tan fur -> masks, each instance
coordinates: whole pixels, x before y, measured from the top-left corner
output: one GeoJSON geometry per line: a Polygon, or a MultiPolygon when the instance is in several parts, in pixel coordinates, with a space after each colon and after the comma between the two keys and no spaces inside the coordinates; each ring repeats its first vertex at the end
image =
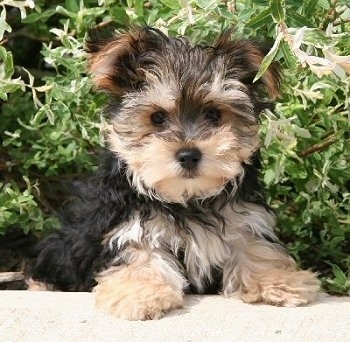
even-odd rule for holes
{"type": "MultiPolygon", "coordinates": [[[[258,71],[265,56],[265,55],[260,46],[256,42],[248,40],[238,40],[232,41],[231,36],[232,30],[228,30],[220,36],[215,45],[217,49],[221,50],[233,56],[237,53],[243,54],[244,52],[246,60],[251,67],[258,71]]],[[[261,78],[265,86],[270,99],[275,100],[279,95],[279,72],[277,67],[273,61],[269,66],[261,78]]]]}
{"type": "Polygon", "coordinates": [[[225,265],[223,279],[224,287],[223,291],[226,296],[237,294],[241,297],[243,301],[250,303],[261,302],[274,305],[291,307],[306,304],[314,301],[321,285],[315,274],[309,271],[298,271],[294,261],[279,245],[271,243],[261,239],[253,239],[246,234],[242,234],[232,243],[232,248],[236,250],[235,258],[231,260],[225,265]]]}
{"type": "Polygon", "coordinates": [[[98,88],[108,90],[116,94],[120,94],[122,90],[112,81],[110,77],[114,69],[114,65],[117,57],[128,52],[130,48],[131,42],[131,36],[125,36],[120,37],[119,42],[113,41],[108,44],[97,54],[93,54],[89,56],[89,70],[92,76],[92,79],[94,83],[98,88]]]}
{"type": "Polygon", "coordinates": [[[116,317],[131,320],[137,320],[158,319],[164,315],[168,311],[182,307],[183,303],[183,296],[182,289],[184,285],[184,279],[176,275],[172,275],[173,271],[167,272],[162,272],[162,268],[154,252],[145,250],[133,250],[132,257],[130,264],[120,267],[113,267],[100,274],[97,278],[98,284],[95,288],[96,302],[96,306],[113,315],[116,317]]]}
{"type": "Polygon", "coordinates": [[[158,255],[157,263],[152,263],[158,272],[163,272],[163,277],[167,278],[171,285],[175,280],[177,289],[187,284],[181,280],[182,272],[176,265],[176,256],[179,250],[184,250],[184,262],[187,276],[191,283],[195,284],[199,291],[203,291],[203,285],[207,280],[211,280],[211,271],[213,267],[223,270],[223,293],[227,296],[238,294],[244,300],[248,302],[256,302],[261,301],[271,304],[287,306],[300,305],[311,302],[315,298],[319,288],[319,282],[314,274],[308,271],[298,271],[294,261],[278,243],[269,242],[262,237],[267,236],[275,240],[273,229],[274,223],[274,217],[262,207],[249,203],[236,205],[232,209],[229,205],[223,209],[223,213],[227,219],[226,231],[220,235],[205,229],[194,223],[190,223],[191,235],[182,236],[177,234],[174,223],[159,214],[141,226],[139,216],[134,216],[132,221],[125,223],[123,227],[118,227],[105,239],[111,249],[118,243],[118,249],[130,243],[140,248],[129,252],[140,262],[142,253],[144,259],[150,257],[147,247],[158,255]],[[172,251],[172,255],[165,255],[159,252],[158,248],[172,251]],[[276,299],[277,293],[281,293],[281,299],[276,299]],[[170,266],[165,269],[167,262],[170,266]]]}
{"type": "Polygon", "coordinates": [[[128,34],[120,34],[117,40],[113,40],[103,46],[99,52],[90,54],[88,60],[88,69],[91,74],[93,82],[97,88],[109,91],[117,95],[120,95],[126,91],[116,84],[111,77],[113,74],[121,72],[120,71],[117,66],[117,60],[123,56],[126,56],[134,50],[134,46],[133,46],[138,38],[141,38],[141,32],[131,32],[128,34]]]}
{"type": "Polygon", "coordinates": [[[28,286],[27,290],[30,291],[52,291],[53,289],[53,287],[48,284],[41,282],[35,280],[31,278],[30,278],[26,280],[26,285],[28,286]]]}
{"type": "MultiPolygon", "coordinates": [[[[276,83],[276,74],[273,68],[271,67],[263,74],[262,79],[266,86],[266,87],[271,99],[275,100],[279,95],[279,85],[277,81],[276,83]]],[[[248,57],[252,64],[254,66],[258,69],[259,69],[264,58],[264,56],[260,50],[254,45],[256,44],[250,44],[248,57]]]]}
{"type": "Polygon", "coordinates": [[[250,303],[261,302],[278,306],[293,307],[307,304],[313,302],[316,298],[320,285],[318,280],[313,272],[305,271],[301,271],[291,268],[291,269],[284,271],[277,269],[273,269],[257,275],[256,279],[250,283],[240,295],[243,301],[250,303]]]}
{"type": "MultiPolygon", "coordinates": [[[[159,201],[188,205],[190,199],[199,205],[202,199],[218,195],[223,191],[236,191],[254,154],[259,148],[257,108],[264,103],[257,100],[256,95],[273,99],[278,96],[279,78],[278,68],[272,63],[262,77],[258,87],[248,80],[259,70],[265,54],[258,43],[248,40],[232,40],[230,31],[223,33],[213,47],[203,51],[189,43],[165,44],[163,49],[155,43],[155,31],[141,29],[127,34],[120,35],[104,46],[93,46],[89,62],[94,84],[99,88],[109,90],[120,98],[121,104],[110,109],[111,122],[107,134],[109,147],[126,165],[126,174],[131,185],[138,193],[159,201]],[[196,149],[200,151],[199,164],[190,171],[182,166],[177,154],[184,149],[196,149]],[[164,119],[159,122],[152,120],[153,114],[161,112],[164,119]],[[177,58],[178,48],[181,53],[177,58]]],[[[276,241],[273,230],[275,218],[265,207],[242,200],[224,204],[212,211],[203,212],[203,223],[186,217],[185,230],[180,227],[174,216],[155,210],[147,220],[142,220],[142,212],[135,211],[131,217],[104,236],[103,243],[112,251],[117,251],[110,265],[114,265],[98,275],[95,289],[97,306],[117,317],[133,320],[157,319],[172,309],[180,308],[183,303],[183,292],[188,284],[187,279],[196,287],[199,293],[204,291],[205,285],[213,280],[212,269],[223,270],[222,291],[225,296],[238,295],[247,303],[263,302],[274,305],[293,306],[306,304],[314,300],[319,289],[319,282],[311,272],[298,270],[294,261],[276,241]],[[225,219],[225,230],[220,225],[219,214],[225,219]],[[178,254],[184,256],[179,263],[178,254]]]]}
{"type": "Polygon", "coordinates": [[[231,128],[228,124],[201,139],[183,141],[179,140],[167,141],[154,135],[147,136],[139,141],[143,144],[135,149],[130,149],[120,137],[120,135],[111,132],[109,136],[110,149],[123,157],[127,162],[132,175],[132,182],[139,192],[144,193],[143,184],[149,189],[153,189],[166,201],[183,203],[189,198],[193,196],[204,198],[221,192],[226,182],[242,174],[242,162],[249,163],[251,154],[257,149],[259,143],[257,126],[250,128],[249,134],[241,138],[238,127],[231,128]],[[196,178],[187,178],[183,177],[182,169],[175,159],[176,151],[186,147],[198,147],[203,153],[203,159],[200,164],[196,178]]]}

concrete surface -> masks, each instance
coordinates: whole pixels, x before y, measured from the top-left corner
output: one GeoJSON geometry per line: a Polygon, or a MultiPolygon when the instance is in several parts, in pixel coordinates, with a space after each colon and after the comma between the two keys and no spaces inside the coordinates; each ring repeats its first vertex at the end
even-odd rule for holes
{"type": "Polygon", "coordinates": [[[116,319],[101,312],[94,308],[94,299],[92,293],[29,292],[23,291],[0,291],[0,342],[39,342],[44,341],[59,342],[82,341],[86,342],[123,341],[236,341],[285,341],[350,342],[350,297],[333,297],[322,295],[318,302],[306,307],[288,308],[245,304],[236,299],[226,299],[219,296],[187,296],[185,308],[174,312],[157,321],[132,322],[116,319]]]}

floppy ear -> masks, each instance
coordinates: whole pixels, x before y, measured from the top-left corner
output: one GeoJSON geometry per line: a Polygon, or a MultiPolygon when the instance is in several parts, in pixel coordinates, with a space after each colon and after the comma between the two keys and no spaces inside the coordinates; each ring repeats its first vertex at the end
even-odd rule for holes
{"type": "Polygon", "coordinates": [[[231,37],[232,30],[228,30],[220,35],[214,47],[217,53],[224,55],[227,62],[228,76],[238,78],[243,83],[255,91],[261,88],[262,84],[270,99],[273,100],[279,96],[280,78],[280,69],[278,63],[273,62],[259,80],[253,83],[255,77],[268,50],[267,50],[259,43],[255,41],[243,39],[237,40],[232,40],[231,37]]]}
{"type": "Polygon", "coordinates": [[[92,76],[93,83],[100,89],[106,90],[117,95],[122,95],[130,90],[138,88],[140,84],[144,81],[144,74],[139,63],[140,57],[148,51],[160,49],[162,40],[168,39],[164,34],[155,29],[146,27],[144,28],[135,28],[129,32],[116,35],[108,39],[101,38],[97,30],[90,31],[86,43],[86,49],[89,54],[88,59],[88,69],[92,76]]]}

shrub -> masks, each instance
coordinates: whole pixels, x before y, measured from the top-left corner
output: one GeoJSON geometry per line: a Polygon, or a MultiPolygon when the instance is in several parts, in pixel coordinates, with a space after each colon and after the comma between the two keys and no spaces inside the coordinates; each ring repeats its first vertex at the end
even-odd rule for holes
{"type": "Polygon", "coordinates": [[[320,271],[326,290],[333,292],[350,294],[350,204],[349,132],[350,110],[350,12],[346,0],[268,1],[263,0],[239,1],[199,0],[158,0],[143,1],[85,0],[47,1],[22,1],[0,0],[1,11],[0,20],[0,83],[2,144],[0,148],[1,189],[0,198],[0,233],[4,234],[10,227],[20,227],[25,232],[46,232],[58,226],[54,218],[54,210],[64,197],[63,187],[73,181],[82,179],[94,169],[96,154],[102,142],[100,131],[101,120],[100,112],[105,96],[91,92],[91,85],[85,70],[84,38],[88,29],[96,25],[120,28],[133,24],[150,24],[172,35],[184,34],[199,42],[212,41],[222,29],[235,26],[235,35],[253,37],[267,41],[272,47],[261,68],[261,75],[272,60],[279,60],[283,70],[283,94],[274,112],[267,111],[262,118],[261,137],[263,144],[264,181],[268,189],[269,204],[276,210],[279,220],[279,234],[289,250],[302,265],[320,271]]]}

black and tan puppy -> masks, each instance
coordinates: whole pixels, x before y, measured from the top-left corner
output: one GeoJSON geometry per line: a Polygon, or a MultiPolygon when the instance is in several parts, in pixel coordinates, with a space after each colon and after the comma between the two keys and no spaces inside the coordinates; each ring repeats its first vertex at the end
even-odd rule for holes
{"type": "Polygon", "coordinates": [[[213,45],[195,45],[185,38],[170,38],[153,28],[139,28],[106,40],[89,40],[87,46],[89,53],[89,68],[96,86],[111,93],[111,98],[106,110],[109,120],[106,136],[108,151],[96,178],[82,190],[81,200],[61,213],[62,229],[45,239],[40,246],[40,254],[30,273],[29,287],[69,291],[94,289],[98,306],[118,317],[134,320],[156,319],[171,309],[182,307],[185,292],[205,293],[214,290],[226,296],[238,295],[243,301],[251,303],[260,302],[284,306],[297,306],[313,301],[319,288],[319,282],[311,272],[298,270],[294,261],[279,244],[273,231],[275,219],[265,203],[259,183],[259,114],[278,95],[279,73],[276,65],[272,65],[258,82],[253,81],[265,54],[258,43],[248,40],[232,40],[228,32],[221,35],[213,45]]]}

